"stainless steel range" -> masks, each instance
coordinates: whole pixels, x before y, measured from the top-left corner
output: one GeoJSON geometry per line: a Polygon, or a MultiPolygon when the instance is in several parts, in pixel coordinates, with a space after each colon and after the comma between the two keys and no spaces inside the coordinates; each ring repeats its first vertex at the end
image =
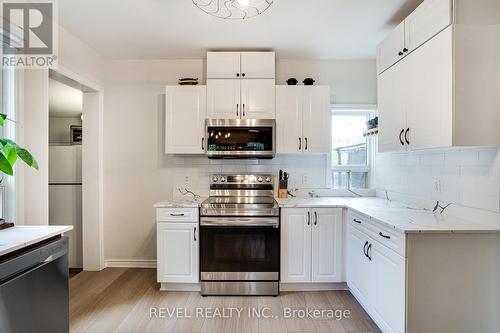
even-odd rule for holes
{"type": "Polygon", "coordinates": [[[200,237],[201,289],[202,295],[279,295],[280,239],[279,206],[274,199],[273,184],[274,180],[272,175],[257,174],[246,174],[236,175],[212,175],[210,182],[210,197],[201,204],[200,237]]]}

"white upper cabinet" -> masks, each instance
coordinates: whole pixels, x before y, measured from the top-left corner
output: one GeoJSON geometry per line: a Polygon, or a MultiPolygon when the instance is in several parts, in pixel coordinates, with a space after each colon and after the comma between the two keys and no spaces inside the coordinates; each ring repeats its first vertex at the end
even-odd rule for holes
{"type": "Polygon", "coordinates": [[[377,69],[378,73],[382,72],[398,61],[403,57],[405,48],[405,25],[403,21],[378,45],[377,50],[377,69]]]}
{"type": "Polygon", "coordinates": [[[377,72],[379,74],[415,50],[421,45],[444,29],[452,23],[452,0],[426,0],[390,33],[386,37],[377,47],[377,72]]]}
{"type": "Polygon", "coordinates": [[[277,132],[277,153],[328,153],[330,149],[331,131],[330,100],[330,92],[328,86],[276,86],[276,110],[277,132]]]}
{"type": "Polygon", "coordinates": [[[304,96],[304,90],[302,86],[281,86],[276,86],[276,129],[277,133],[276,137],[277,143],[276,141],[277,152],[287,154],[302,153],[302,130],[303,118],[302,113],[304,96]]]}
{"type": "Polygon", "coordinates": [[[303,116],[303,127],[304,145],[303,149],[305,153],[329,153],[331,146],[331,125],[330,102],[330,90],[328,86],[304,86],[304,93],[303,116]]]}
{"type": "Polygon", "coordinates": [[[269,79],[275,79],[275,52],[207,52],[207,78],[212,79],[250,78],[269,79]]]}
{"type": "MultiPolygon", "coordinates": [[[[405,47],[409,49],[402,59],[386,69],[379,68],[378,83],[379,151],[390,151],[411,150],[460,146],[500,146],[500,132],[497,127],[500,122],[500,105],[498,97],[498,86],[500,86],[500,43],[493,43],[500,38],[500,29],[492,29],[491,21],[500,18],[500,7],[492,5],[491,0],[476,0],[473,7],[468,0],[453,0],[453,8],[451,0],[425,0],[405,21],[405,47]]],[[[379,65],[386,62],[382,59],[378,59],[379,65]]],[[[380,44],[379,48],[384,48],[385,41],[380,44]]]]}
{"type": "Polygon", "coordinates": [[[168,154],[203,154],[205,149],[204,134],[204,123],[206,116],[206,86],[167,86],[165,104],[166,102],[165,133],[165,152],[168,154]]]}
{"type": "Polygon", "coordinates": [[[240,78],[240,62],[241,58],[239,52],[207,52],[207,78],[219,79],[223,79],[240,78]]]}
{"type": "Polygon", "coordinates": [[[406,59],[405,59],[378,76],[378,115],[379,119],[378,152],[394,151],[403,151],[407,149],[404,137],[406,129],[406,85],[404,84],[408,71],[408,67],[406,59]]]}
{"type": "Polygon", "coordinates": [[[274,79],[246,79],[241,81],[241,118],[256,119],[275,119],[275,83],[274,79]]]}
{"type": "Polygon", "coordinates": [[[275,79],[275,52],[241,52],[241,78],[252,78],[275,79]]]}
{"type": "Polygon", "coordinates": [[[240,91],[240,80],[236,79],[207,79],[207,117],[211,119],[239,119],[241,114],[240,91]]]}
{"type": "Polygon", "coordinates": [[[405,38],[404,40],[405,46],[410,52],[414,50],[451,24],[452,20],[452,0],[426,0],[404,20],[405,30],[405,38]]]}

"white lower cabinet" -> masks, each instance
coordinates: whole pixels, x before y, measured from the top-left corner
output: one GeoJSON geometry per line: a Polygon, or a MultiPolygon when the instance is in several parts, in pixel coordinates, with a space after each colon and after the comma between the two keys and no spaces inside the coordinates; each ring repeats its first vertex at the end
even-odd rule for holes
{"type": "Polygon", "coordinates": [[[157,222],[157,282],[162,283],[191,284],[199,282],[199,232],[198,221],[184,222],[157,222]]]}
{"type": "Polygon", "coordinates": [[[367,228],[372,228],[371,226],[365,227],[370,222],[357,218],[355,222],[349,217],[347,225],[346,268],[347,283],[352,293],[383,332],[405,333],[406,290],[405,277],[406,259],[377,240],[372,238],[367,228]]]}
{"type": "Polygon", "coordinates": [[[342,265],[342,208],[284,208],[281,212],[281,254],[281,282],[286,283],[323,282],[340,282],[342,265]]]}

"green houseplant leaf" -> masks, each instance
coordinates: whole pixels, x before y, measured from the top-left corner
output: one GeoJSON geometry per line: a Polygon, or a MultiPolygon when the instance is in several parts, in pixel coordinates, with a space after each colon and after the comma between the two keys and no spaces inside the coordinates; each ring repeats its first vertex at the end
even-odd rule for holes
{"type": "MultiPolygon", "coordinates": [[[[37,170],[38,170],[38,164],[36,160],[30,152],[24,148],[20,147],[17,143],[9,139],[4,138],[0,138],[0,171],[8,175],[13,175],[13,168],[19,156],[27,165],[37,170]]],[[[4,125],[6,119],[7,120],[7,115],[0,113],[0,127],[4,125]]]]}

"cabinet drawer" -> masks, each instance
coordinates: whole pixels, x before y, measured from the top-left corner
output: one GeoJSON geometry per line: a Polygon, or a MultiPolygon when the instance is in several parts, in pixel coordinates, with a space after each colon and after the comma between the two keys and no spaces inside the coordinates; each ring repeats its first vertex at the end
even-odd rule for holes
{"type": "Polygon", "coordinates": [[[406,252],[405,239],[405,234],[399,231],[389,227],[365,215],[356,212],[352,212],[348,215],[350,216],[348,223],[388,248],[405,257],[406,252]]]}
{"type": "Polygon", "coordinates": [[[157,208],[156,216],[157,222],[198,222],[199,218],[199,210],[196,208],[157,208]]]}

